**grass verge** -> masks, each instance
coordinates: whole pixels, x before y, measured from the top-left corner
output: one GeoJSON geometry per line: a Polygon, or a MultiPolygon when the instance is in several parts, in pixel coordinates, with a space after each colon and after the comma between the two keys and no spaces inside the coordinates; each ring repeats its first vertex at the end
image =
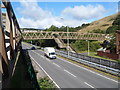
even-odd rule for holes
{"type": "Polygon", "coordinates": [[[45,78],[40,78],[38,81],[39,84],[41,89],[44,90],[48,89],[52,90],[56,90],[54,89],[57,88],[54,84],[49,78],[50,77],[43,77],[45,78]]]}

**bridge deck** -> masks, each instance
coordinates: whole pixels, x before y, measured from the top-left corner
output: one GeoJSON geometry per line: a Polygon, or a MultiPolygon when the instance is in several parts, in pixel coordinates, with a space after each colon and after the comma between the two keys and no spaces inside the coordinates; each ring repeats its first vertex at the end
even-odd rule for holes
{"type": "Polygon", "coordinates": [[[88,40],[97,40],[101,41],[110,39],[111,36],[107,34],[103,34],[91,33],[85,33],[71,32],[54,32],[40,31],[36,31],[32,32],[22,32],[24,40],[28,40],[43,39],[52,39],[60,37],[58,38],[63,39],[73,39],[88,40]]]}

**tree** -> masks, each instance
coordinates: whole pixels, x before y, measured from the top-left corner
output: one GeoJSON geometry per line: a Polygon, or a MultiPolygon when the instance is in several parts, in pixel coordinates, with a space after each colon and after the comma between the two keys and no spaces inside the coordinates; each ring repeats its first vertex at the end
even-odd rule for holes
{"type": "Polygon", "coordinates": [[[110,41],[109,48],[111,53],[116,53],[116,34],[114,33],[110,41]]]}
{"type": "Polygon", "coordinates": [[[57,29],[59,28],[53,25],[48,29],[46,30],[49,31],[60,31],[57,29]]]}
{"type": "Polygon", "coordinates": [[[115,33],[117,31],[115,30],[120,30],[120,15],[118,15],[115,20],[112,24],[112,26],[107,28],[109,29],[106,30],[107,35],[108,34],[115,33]]]}

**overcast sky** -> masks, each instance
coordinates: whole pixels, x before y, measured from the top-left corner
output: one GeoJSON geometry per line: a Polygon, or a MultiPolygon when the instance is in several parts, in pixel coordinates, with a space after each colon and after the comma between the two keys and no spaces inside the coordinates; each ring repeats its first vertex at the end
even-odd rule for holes
{"type": "Polygon", "coordinates": [[[44,0],[46,2],[39,2],[35,0],[32,0],[32,2],[28,2],[25,0],[19,0],[15,2],[12,2],[12,5],[14,9],[16,15],[21,28],[32,28],[43,29],[48,28],[52,25],[54,25],[58,27],[64,26],[68,26],[73,27],[79,26],[84,23],[89,23],[107,16],[114,14],[118,12],[118,2],[48,2],[44,0]]]}

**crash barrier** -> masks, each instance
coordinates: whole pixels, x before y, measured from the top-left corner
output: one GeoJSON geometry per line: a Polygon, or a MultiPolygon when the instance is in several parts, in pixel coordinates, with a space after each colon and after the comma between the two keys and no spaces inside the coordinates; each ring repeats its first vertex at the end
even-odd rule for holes
{"type": "Polygon", "coordinates": [[[119,63],[115,61],[106,60],[106,59],[97,58],[89,56],[76,53],[70,52],[69,51],[69,56],[68,57],[68,52],[66,51],[64,51],[56,50],[56,54],[57,54],[64,57],[68,58],[77,62],[90,66],[95,68],[109,73],[120,77],[120,73],[119,75],[120,71],[120,63],[119,63]]]}

